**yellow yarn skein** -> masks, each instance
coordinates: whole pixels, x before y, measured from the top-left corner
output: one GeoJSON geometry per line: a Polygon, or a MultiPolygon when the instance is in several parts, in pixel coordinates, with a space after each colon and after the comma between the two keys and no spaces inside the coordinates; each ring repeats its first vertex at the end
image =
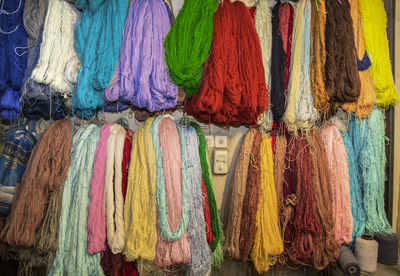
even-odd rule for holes
{"type": "Polygon", "coordinates": [[[362,21],[366,49],[370,56],[372,62],[370,69],[371,76],[374,82],[375,92],[377,99],[377,104],[382,107],[386,108],[397,103],[398,97],[394,84],[390,61],[389,50],[386,31],[387,23],[387,19],[386,14],[382,0],[359,0],[358,5],[362,21]]]}
{"type": "Polygon", "coordinates": [[[125,205],[125,223],[126,241],[125,256],[128,261],[139,259],[154,261],[157,238],[156,221],[157,217],[156,212],[156,176],[155,153],[151,131],[151,126],[153,122],[154,118],[149,118],[144,126],[140,127],[133,137],[133,146],[131,152],[131,157],[125,205]]]}
{"type": "Polygon", "coordinates": [[[257,230],[255,234],[251,257],[252,260],[256,269],[260,274],[269,270],[275,263],[277,259],[277,256],[283,252],[283,241],[280,232],[278,214],[277,199],[275,187],[273,170],[274,170],[272,149],[270,139],[267,134],[263,134],[260,150],[261,184],[260,195],[257,214],[256,215],[256,226],[257,230]]]}
{"type": "MultiPolygon", "coordinates": [[[[346,103],[342,105],[343,109],[348,112],[354,112],[357,118],[364,118],[368,117],[372,110],[376,102],[376,98],[375,93],[374,86],[369,70],[365,70],[363,71],[359,71],[359,75],[361,83],[360,94],[358,100],[352,103],[346,103]]],[[[349,1],[351,8],[351,15],[353,22],[353,26],[358,59],[362,59],[364,55],[365,51],[365,45],[364,36],[361,19],[358,8],[358,0],[351,0],[349,1]]]]}

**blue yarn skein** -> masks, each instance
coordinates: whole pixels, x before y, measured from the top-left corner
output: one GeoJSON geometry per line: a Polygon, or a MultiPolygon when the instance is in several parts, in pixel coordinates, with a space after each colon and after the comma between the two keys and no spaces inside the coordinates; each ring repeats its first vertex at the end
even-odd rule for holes
{"type": "Polygon", "coordinates": [[[60,220],[59,237],[59,243],[55,258],[48,274],[49,275],[104,275],[103,270],[100,264],[100,253],[92,255],[88,255],[87,242],[88,237],[87,228],[88,205],[90,200],[89,195],[89,186],[92,173],[92,166],[99,136],[100,127],[95,125],[87,125],[80,128],[74,136],[71,151],[71,160],[67,177],[64,183],[64,188],[60,220]]]}
{"type": "Polygon", "coordinates": [[[112,78],[114,70],[119,57],[122,41],[122,34],[129,7],[129,0],[76,0],[77,5],[82,11],[81,15],[77,23],[75,31],[75,46],[81,62],[81,68],[78,77],[78,81],[73,95],[71,100],[73,109],[81,117],[88,118],[92,117],[97,109],[103,106],[104,89],[108,87],[112,78]]]}
{"type": "Polygon", "coordinates": [[[1,110],[0,116],[6,120],[13,120],[18,117],[20,110],[19,101],[21,93],[20,92],[21,87],[27,60],[26,50],[27,48],[27,35],[23,23],[24,0],[2,0],[0,8],[0,112],[1,110]]]}
{"type": "MultiPolygon", "coordinates": [[[[355,152],[353,147],[352,140],[349,133],[345,133],[343,140],[345,146],[347,151],[347,158],[349,169],[350,198],[351,200],[351,208],[353,219],[353,234],[352,232],[353,241],[364,233],[365,227],[365,215],[363,203],[363,197],[360,185],[359,178],[358,164],[356,159],[355,152]]],[[[354,121],[355,118],[353,114],[352,120],[354,121]]]]}
{"type": "Polygon", "coordinates": [[[385,140],[387,139],[384,134],[384,128],[385,128],[383,111],[379,108],[374,108],[369,117],[358,121],[353,116],[349,123],[347,134],[351,140],[353,146],[355,159],[358,165],[359,181],[363,202],[366,220],[365,221],[365,230],[372,233],[391,233],[393,232],[387,219],[384,207],[384,193],[385,171],[386,158],[385,153],[385,140]]]}

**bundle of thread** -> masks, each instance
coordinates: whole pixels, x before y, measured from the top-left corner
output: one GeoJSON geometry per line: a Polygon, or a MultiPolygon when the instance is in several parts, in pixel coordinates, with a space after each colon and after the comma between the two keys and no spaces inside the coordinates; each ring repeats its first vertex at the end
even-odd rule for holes
{"type": "Polygon", "coordinates": [[[88,233],[86,228],[88,215],[89,195],[89,187],[92,174],[92,169],[97,143],[99,139],[99,134],[100,128],[95,125],[83,125],[74,136],[73,143],[71,150],[71,164],[68,170],[68,176],[65,180],[59,231],[59,241],[56,256],[50,269],[48,275],[58,275],[62,274],[81,275],[104,275],[100,263],[100,253],[89,255],[87,248],[88,244],[88,233]]]}
{"type": "Polygon", "coordinates": [[[295,15],[293,31],[294,35],[293,40],[292,57],[291,72],[288,89],[288,101],[286,110],[284,114],[284,120],[289,132],[295,133],[299,129],[310,129],[318,118],[318,114],[313,103],[313,97],[311,92],[310,77],[310,57],[311,25],[311,1],[300,0],[297,9],[299,11],[295,15]]]}
{"type": "Polygon", "coordinates": [[[29,247],[33,245],[35,240],[35,232],[39,227],[45,214],[45,207],[48,202],[53,191],[57,190],[58,186],[62,184],[67,174],[70,159],[69,155],[72,141],[72,126],[71,121],[61,120],[52,124],[45,132],[40,140],[35,146],[28,162],[26,170],[17,189],[13,205],[12,211],[4,228],[1,234],[3,241],[12,246],[29,247]]]}
{"type": "Polygon", "coordinates": [[[349,113],[354,112],[357,118],[364,118],[368,116],[371,112],[376,102],[376,98],[374,88],[374,84],[371,77],[370,73],[369,68],[371,64],[368,54],[365,49],[365,44],[363,28],[359,11],[358,6],[358,0],[350,0],[351,11],[351,15],[353,23],[353,28],[355,37],[355,41],[357,52],[357,60],[358,64],[362,63],[362,67],[358,65],[358,73],[361,81],[360,94],[359,98],[353,103],[346,103],[342,105],[342,108],[349,113]],[[359,62],[360,58],[367,59],[368,62],[366,64],[359,62]]]}
{"type": "Polygon", "coordinates": [[[104,196],[105,176],[107,156],[107,145],[111,124],[107,124],[101,128],[95,154],[93,166],[93,173],[90,182],[90,189],[89,193],[90,201],[88,208],[87,228],[88,234],[88,254],[95,254],[105,250],[106,230],[106,226],[104,196]]]}
{"type": "MultiPolygon", "coordinates": [[[[368,232],[375,233],[392,233],[392,229],[387,219],[384,207],[384,195],[385,167],[386,162],[385,151],[385,139],[384,128],[385,128],[383,111],[379,108],[372,109],[370,117],[357,121],[354,115],[350,119],[346,133],[351,141],[346,142],[346,145],[349,149],[347,154],[353,154],[356,161],[359,176],[358,181],[361,191],[366,220],[365,221],[365,227],[368,232]],[[353,148],[349,147],[351,142],[353,148]]],[[[350,173],[354,173],[354,168],[350,173]]]]}
{"type": "Polygon", "coordinates": [[[13,120],[18,117],[20,110],[19,99],[20,101],[20,88],[21,88],[27,61],[27,53],[26,49],[27,43],[27,35],[23,23],[24,0],[20,0],[18,1],[2,1],[0,9],[0,49],[1,53],[0,60],[0,117],[6,120],[13,120]]]}
{"type": "Polygon", "coordinates": [[[321,129],[321,134],[328,159],[328,163],[331,182],[332,199],[333,217],[335,221],[335,238],[337,243],[341,244],[343,243],[348,244],[352,242],[353,223],[353,219],[351,211],[350,193],[349,186],[349,179],[346,149],[343,142],[340,132],[336,125],[328,124],[321,129]]]}
{"type": "Polygon", "coordinates": [[[281,254],[283,250],[283,243],[279,228],[278,207],[273,175],[273,160],[271,143],[268,135],[264,134],[263,133],[260,148],[260,174],[259,201],[256,216],[256,229],[254,237],[254,241],[252,249],[251,258],[256,269],[260,274],[269,270],[269,268],[273,266],[277,260],[277,255],[281,254]]]}
{"type": "Polygon", "coordinates": [[[317,110],[323,113],[325,117],[329,117],[330,108],[329,97],[325,88],[325,64],[326,60],[325,37],[326,11],[325,5],[325,1],[321,0],[312,1],[311,23],[312,45],[311,65],[310,69],[311,85],[311,89],[313,93],[314,99],[314,104],[317,110]]]}
{"type": "Polygon", "coordinates": [[[384,233],[382,234],[378,234],[374,235],[374,239],[378,242],[379,245],[378,250],[378,262],[383,264],[390,265],[394,265],[398,264],[399,252],[398,254],[399,246],[399,241],[398,236],[394,233],[390,234],[386,234],[384,233]]]}
{"type": "Polygon", "coordinates": [[[186,136],[187,156],[189,180],[188,187],[189,191],[188,195],[189,213],[189,219],[188,232],[190,243],[191,259],[189,265],[186,270],[186,275],[207,275],[207,274],[211,268],[210,249],[207,242],[206,233],[206,226],[204,216],[204,211],[202,207],[204,205],[202,193],[202,183],[200,159],[198,148],[199,144],[199,140],[195,130],[193,127],[187,127],[183,126],[184,135],[186,136]]]}
{"type": "Polygon", "coordinates": [[[48,4],[48,0],[43,0],[26,1],[24,13],[24,24],[28,34],[28,57],[23,84],[21,91],[21,102],[22,111],[26,117],[32,120],[37,120],[42,117],[47,118],[51,118],[55,120],[62,119],[69,113],[63,98],[60,93],[52,91],[49,86],[35,82],[31,77],[32,73],[38,62],[40,54],[40,49],[42,40],[43,26],[46,14],[48,4]]]}
{"type": "Polygon", "coordinates": [[[81,63],[76,89],[71,99],[73,109],[80,116],[86,118],[92,117],[96,110],[103,106],[103,92],[109,85],[120,54],[122,39],[122,33],[129,6],[129,1],[107,0],[103,1],[91,0],[76,0],[77,7],[82,10],[82,12],[75,29],[75,47],[81,63]]]}
{"type": "Polygon", "coordinates": [[[37,83],[42,83],[48,85],[52,91],[59,92],[64,95],[68,96],[72,95],[77,78],[80,66],[79,59],[76,53],[74,45],[74,32],[75,26],[80,14],[79,10],[72,4],[64,1],[53,0],[49,0],[46,17],[44,23],[42,37],[42,41],[40,47],[40,55],[35,68],[33,69],[31,79],[37,83]]]}
{"type": "Polygon", "coordinates": [[[165,39],[164,45],[166,52],[165,58],[174,82],[185,89],[186,95],[191,96],[196,93],[200,86],[202,73],[202,67],[209,55],[214,28],[213,21],[214,14],[217,10],[218,0],[208,0],[204,1],[190,0],[185,1],[174,23],[165,39]]]}
{"type": "Polygon", "coordinates": [[[106,163],[104,195],[105,197],[106,222],[107,240],[109,246],[113,254],[121,253],[125,247],[125,236],[124,219],[123,215],[124,211],[124,200],[122,192],[122,171],[123,149],[126,136],[126,132],[124,128],[118,124],[114,124],[110,128],[109,136],[107,142],[107,156],[106,163]]]}
{"type": "MultiPolygon", "coordinates": [[[[277,121],[281,118],[284,112],[285,102],[285,62],[286,56],[285,50],[283,46],[283,39],[279,32],[280,28],[280,20],[279,13],[281,5],[281,1],[277,1],[275,5],[272,10],[272,41],[271,50],[272,54],[270,67],[271,73],[271,89],[270,91],[273,116],[274,120],[277,121]]],[[[265,70],[265,64],[264,67],[265,70]]]]}
{"type": "Polygon", "coordinates": [[[344,273],[345,276],[360,275],[360,268],[359,263],[357,259],[350,248],[346,246],[341,246],[340,251],[338,263],[339,263],[339,266],[344,273]]]}
{"type": "Polygon", "coordinates": [[[378,250],[378,242],[373,239],[373,235],[365,234],[363,236],[356,238],[355,244],[355,248],[354,253],[358,260],[361,271],[369,273],[375,273],[377,268],[378,250]]]}
{"type": "Polygon", "coordinates": [[[326,16],[325,37],[326,60],[325,65],[325,86],[331,106],[331,111],[334,115],[336,111],[335,103],[355,102],[359,97],[361,84],[356,61],[356,51],[354,34],[351,15],[350,14],[350,5],[348,0],[342,2],[334,1],[326,1],[325,5],[327,14],[326,16]]]}
{"type": "Polygon", "coordinates": [[[248,173],[250,155],[257,130],[256,129],[252,129],[245,134],[235,166],[234,175],[228,191],[227,199],[224,204],[224,229],[225,235],[224,254],[231,258],[240,259],[239,242],[243,202],[246,190],[246,184],[248,173]]]}
{"type": "Polygon", "coordinates": [[[219,6],[214,18],[214,28],[213,41],[209,58],[205,66],[202,85],[199,92],[195,94],[185,103],[184,111],[201,121],[219,123],[227,125],[256,124],[258,116],[265,111],[269,101],[262,62],[262,55],[256,30],[249,11],[243,2],[239,1],[232,3],[228,0],[224,0],[219,6]]]}
{"type": "Polygon", "coordinates": [[[309,134],[309,141],[312,165],[312,174],[313,190],[315,205],[320,223],[321,227],[321,231],[313,237],[314,250],[313,255],[313,264],[316,269],[321,270],[325,269],[329,265],[335,265],[339,254],[339,244],[335,242],[335,223],[333,216],[332,195],[330,181],[330,177],[327,154],[325,150],[322,138],[320,132],[316,129],[312,129],[309,134]]]}
{"type": "Polygon", "coordinates": [[[128,261],[139,260],[139,270],[143,261],[154,262],[156,249],[157,235],[156,224],[157,220],[156,205],[156,158],[151,130],[151,128],[154,118],[149,118],[144,126],[141,126],[135,133],[133,137],[131,156],[128,174],[128,180],[124,210],[126,241],[126,245],[124,253],[128,261]]]}
{"type": "Polygon", "coordinates": [[[184,134],[182,126],[177,123],[172,116],[167,114],[167,115],[158,116],[154,121],[151,127],[156,158],[156,172],[157,178],[156,193],[158,218],[157,227],[156,264],[160,267],[166,267],[179,264],[184,264],[190,262],[191,258],[191,254],[188,234],[187,230],[189,219],[188,192],[188,171],[186,138],[184,134]]]}
{"type": "Polygon", "coordinates": [[[194,127],[199,138],[199,151],[202,173],[203,178],[206,189],[206,195],[208,199],[208,203],[210,212],[211,227],[211,231],[213,235],[215,240],[211,242],[210,247],[213,253],[212,263],[212,267],[218,268],[222,265],[223,259],[223,247],[225,238],[224,235],[222,224],[220,220],[219,212],[217,206],[214,192],[213,188],[213,184],[211,171],[208,154],[207,143],[204,135],[199,125],[195,123],[191,123],[191,126],[194,127]]]}
{"type": "Polygon", "coordinates": [[[383,1],[379,0],[360,0],[358,3],[360,12],[365,41],[365,47],[371,59],[370,73],[373,80],[378,105],[384,108],[388,107],[397,103],[398,97],[394,84],[390,61],[389,48],[386,31],[387,23],[387,19],[383,1]]]}
{"type": "MultiPolygon", "coordinates": [[[[260,41],[261,50],[262,54],[262,59],[266,84],[269,89],[271,86],[271,63],[272,41],[272,34],[273,30],[272,25],[272,16],[271,11],[269,5],[266,1],[260,1],[258,3],[254,18],[256,30],[260,41]]],[[[272,111],[270,105],[265,112],[259,116],[258,121],[258,125],[262,131],[266,132],[272,130],[273,116],[272,111]]],[[[271,94],[271,88],[267,91],[271,94]]]]}
{"type": "Polygon", "coordinates": [[[177,104],[177,87],[169,80],[168,71],[165,63],[163,41],[170,27],[170,16],[168,7],[163,0],[152,0],[148,1],[138,0],[131,1],[131,3],[123,34],[123,43],[119,61],[115,68],[115,71],[111,83],[105,92],[105,100],[112,102],[121,101],[120,108],[129,103],[140,108],[146,109],[152,112],[172,108],[177,104]]]}

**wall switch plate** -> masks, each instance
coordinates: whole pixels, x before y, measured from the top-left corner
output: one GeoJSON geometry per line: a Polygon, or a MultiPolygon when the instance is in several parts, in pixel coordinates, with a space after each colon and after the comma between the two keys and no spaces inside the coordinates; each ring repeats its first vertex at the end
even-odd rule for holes
{"type": "Polygon", "coordinates": [[[214,174],[219,175],[224,175],[228,173],[229,166],[228,161],[228,156],[229,154],[228,149],[224,148],[226,149],[214,149],[213,154],[213,170],[214,174]]]}
{"type": "Polygon", "coordinates": [[[227,136],[215,136],[215,147],[218,148],[226,148],[228,147],[227,140],[227,136]]]}
{"type": "Polygon", "coordinates": [[[213,148],[214,146],[214,135],[205,135],[205,138],[207,142],[207,147],[209,148],[213,148]]]}

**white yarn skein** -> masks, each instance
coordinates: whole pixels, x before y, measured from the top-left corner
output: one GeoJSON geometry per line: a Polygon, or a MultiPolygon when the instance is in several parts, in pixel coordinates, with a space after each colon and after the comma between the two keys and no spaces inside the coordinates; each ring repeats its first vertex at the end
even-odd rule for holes
{"type": "Polygon", "coordinates": [[[75,50],[74,43],[74,33],[76,24],[80,14],[79,10],[72,4],[65,1],[57,0],[50,0],[45,20],[39,59],[37,64],[32,73],[32,79],[38,83],[49,85],[52,90],[69,96],[72,94],[77,77],[77,74],[72,74],[69,72],[74,72],[80,67],[79,63],[79,59],[75,50]],[[67,76],[64,75],[67,70],[67,76]],[[73,75],[74,79],[70,80],[73,75]],[[68,64],[68,69],[66,69],[68,64]]]}
{"type": "Polygon", "coordinates": [[[105,199],[106,221],[107,240],[111,251],[115,254],[121,253],[125,247],[124,213],[124,203],[121,184],[122,184],[122,165],[124,144],[126,135],[125,129],[121,126],[117,124],[111,125],[109,137],[107,143],[107,155],[105,179],[105,199]]]}
{"type": "MultiPolygon", "coordinates": [[[[255,15],[255,26],[259,39],[261,48],[265,79],[266,84],[270,92],[271,82],[271,61],[272,39],[272,16],[271,11],[269,5],[267,1],[260,1],[258,4],[255,15]]],[[[272,115],[272,111],[269,107],[258,119],[258,124],[263,131],[270,131],[272,128],[273,119],[272,115]]]]}
{"type": "Polygon", "coordinates": [[[359,262],[360,268],[360,270],[369,273],[373,273],[377,270],[378,248],[378,242],[372,239],[372,240],[365,239],[361,237],[357,237],[359,238],[356,238],[355,246],[355,250],[354,252],[359,262]]]}

